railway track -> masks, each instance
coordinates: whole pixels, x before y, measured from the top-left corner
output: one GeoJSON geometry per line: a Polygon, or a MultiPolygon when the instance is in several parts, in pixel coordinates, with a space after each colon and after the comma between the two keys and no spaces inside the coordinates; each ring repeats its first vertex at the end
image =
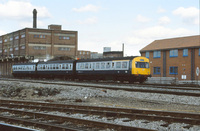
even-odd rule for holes
{"type": "MultiPolygon", "coordinates": [[[[74,83],[58,82],[46,81],[30,80],[26,80],[20,79],[20,82],[38,83],[45,84],[51,84],[67,86],[77,86],[81,87],[98,88],[106,89],[117,90],[121,90],[135,92],[153,93],[157,93],[166,94],[175,95],[190,96],[194,96],[199,97],[200,95],[200,88],[195,88],[177,87],[166,87],[160,86],[156,87],[152,87],[152,84],[150,87],[142,88],[139,86],[132,85],[124,86],[126,85],[120,86],[122,85],[102,85],[92,84],[74,83]]],[[[8,81],[19,81],[19,79],[3,79],[1,80],[8,81]]]]}
{"type": "Polygon", "coordinates": [[[130,131],[134,130],[139,131],[151,131],[153,130],[141,128],[116,124],[94,120],[90,120],[77,118],[66,116],[58,115],[54,115],[55,113],[51,114],[46,112],[49,112],[53,110],[53,111],[69,113],[73,113],[94,112],[92,113],[88,113],[91,115],[102,114],[102,112],[96,111],[96,114],[95,112],[88,109],[84,111],[83,109],[78,111],[79,110],[73,111],[74,110],[69,111],[65,110],[65,108],[54,107],[53,105],[47,103],[46,102],[46,106],[43,106],[45,103],[31,102],[15,101],[5,100],[1,100],[1,104],[0,111],[1,112],[0,119],[7,122],[18,123],[31,126],[30,125],[38,127],[43,129],[50,130],[61,130],[63,131],[68,130],[72,131],[77,130],[103,130],[107,129],[114,130],[125,130],[130,131]],[[25,119],[19,118],[19,116],[26,116],[25,119]],[[7,116],[2,116],[2,112],[7,114],[5,115],[7,116]],[[64,123],[71,123],[69,124],[62,124],[64,123]]]}
{"type": "Polygon", "coordinates": [[[54,123],[59,123],[68,122],[73,123],[76,125],[81,123],[85,127],[80,129],[68,128],[74,130],[88,130],[88,128],[96,128],[96,130],[108,128],[118,130],[151,130],[149,129],[144,129],[136,127],[120,125],[103,122],[76,118],[69,116],[65,116],[65,114],[71,115],[78,114],[82,114],[85,116],[98,116],[98,118],[102,118],[106,117],[108,119],[112,119],[127,118],[123,121],[128,122],[133,121],[139,119],[143,119],[147,123],[154,121],[163,121],[166,123],[160,126],[167,126],[172,123],[183,123],[188,124],[187,126],[191,127],[194,125],[200,125],[200,114],[189,113],[171,112],[161,111],[134,109],[119,108],[107,107],[89,106],[69,105],[65,104],[47,103],[42,102],[22,101],[10,100],[6,100],[0,99],[0,106],[1,104],[0,112],[8,112],[16,114],[20,114],[28,116],[29,119],[23,120],[20,118],[14,118],[11,115],[11,119],[17,119],[15,120],[10,120],[10,118],[1,115],[0,119],[3,120],[15,121],[19,120],[26,125],[28,124],[23,121],[29,121],[30,118],[31,120],[28,125],[35,125],[39,127],[46,128],[45,125],[40,124],[45,124],[49,129],[68,130],[63,127],[54,123]],[[53,124],[49,124],[42,122],[34,122],[32,119],[38,118],[43,120],[47,118],[48,123],[53,120],[53,124]],[[64,116],[58,115],[53,115],[61,112],[64,113],[64,116]],[[48,127],[51,125],[54,127],[48,127]]]}

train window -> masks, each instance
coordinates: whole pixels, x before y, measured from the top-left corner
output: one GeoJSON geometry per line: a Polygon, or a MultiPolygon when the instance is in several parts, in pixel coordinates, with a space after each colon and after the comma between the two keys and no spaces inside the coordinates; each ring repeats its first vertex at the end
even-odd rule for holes
{"type": "Polygon", "coordinates": [[[121,62],[116,62],[116,68],[121,68],[121,62]]]}
{"type": "Polygon", "coordinates": [[[72,69],[72,65],[70,63],[70,69],[72,69]]]}
{"type": "Polygon", "coordinates": [[[60,63],[59,68],[60,69],[62,69],[62,65],[60,63]]]}
{"type": "Polygon", "coordinates": [[[58,68],[59,70],[58,64],[55,65],[57,70],[58,68]]]}
{"type": "Polygon", "coordinates": [[[127,68],[127,64],[128,66],[127,62],[122,62],[122,68],[127,68]]]}
{"type": "Polygon", "coordinates": [[[96,63],[96,69],[100,69],[100,63],[96,63]]]}
{"type": "Polygon", "coordinates": [[[112,68],[114,68],[115,64],[116,63],[112,62],[112,68]]]}
{"type": "Polygon", "coordinates": [[[107,62],[106,65],[106,69],[109,69],[111,64],[109,63],[111,62],[107,62]]]}
{"type": "Polygon", "coordinates": [[[65,69],[66,68],[65,64],[62,64],[62,69],[65,69]]]}
{"type": "Polygon", "coordinates": [[[101,63],[101,69],[105,69],[105,63],[101,63]]]}
{"type": "Polygon", "coordinates": [[[53,66],[53,69],[55,69],[55,64],[51,65],[53,66]]]}
{"type": "Polygon", "coordinates": [[[85,69],[88,69],[88,63],[85,64],[85,69]]]}
{"type": "Polygon", "coordinates": [[[92,69],[92,63],[89,63],[89,69],[92,69]]]}
{"type": "Polygon", "coordinates": [[[45,65],[43,65],[43,69],[45,69],[45,65]]]}

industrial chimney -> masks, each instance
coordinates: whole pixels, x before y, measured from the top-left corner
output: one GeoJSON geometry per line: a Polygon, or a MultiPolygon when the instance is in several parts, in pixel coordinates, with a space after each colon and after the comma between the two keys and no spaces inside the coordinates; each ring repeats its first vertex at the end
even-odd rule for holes
{"type": "Polygon", "coordinates": [[[37,10],[35,8],[33,11],[33,28],[37,28],[37,10]]]}

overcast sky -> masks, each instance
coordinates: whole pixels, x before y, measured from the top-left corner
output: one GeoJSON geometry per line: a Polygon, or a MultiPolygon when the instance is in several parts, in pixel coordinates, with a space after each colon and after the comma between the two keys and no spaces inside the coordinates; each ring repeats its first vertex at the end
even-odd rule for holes
{"type": "Polygon", "coordinates": [[[199,35],[199,18],[200,14],[199,5],[199,0],[0,0],[0,35],[10,33],[27,27],[32,29],[32,12],[34,8],[37,9],[38,15],[37,27],[47,29],[48,25],[53,24],[62,25],[62,30],[71,30],[78,31],[78,50],[87,50],[102,53],[103,51],[103,47],[111,47],[111,51],[121,51],[123,42],[125,45],[125,56],[136,55],[140,55],[139,51],[141,49],[155,40],[178,37],[195,35],[199,35]]]}

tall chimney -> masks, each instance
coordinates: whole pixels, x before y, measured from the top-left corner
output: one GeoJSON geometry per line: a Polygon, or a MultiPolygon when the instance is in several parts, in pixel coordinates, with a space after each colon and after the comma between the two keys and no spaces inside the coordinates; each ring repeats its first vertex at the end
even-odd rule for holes
{"type": "Polygon", "coordinates": [[[37,28],[37,10],[35,8],[33,11],[33,28],[37,28]]]}
{"type": "Polygon", "coordinates": [[[124,58],[124,42],[122,45],[122,50],[123,56],[124,58]]]}

